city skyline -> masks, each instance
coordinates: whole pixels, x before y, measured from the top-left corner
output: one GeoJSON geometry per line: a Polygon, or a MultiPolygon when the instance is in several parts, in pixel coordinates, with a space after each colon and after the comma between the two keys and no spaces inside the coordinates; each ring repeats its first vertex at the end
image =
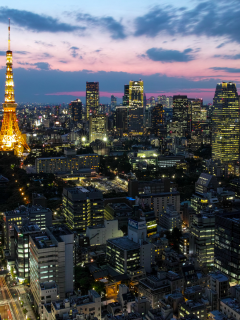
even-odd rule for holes
{"type": "Polygon", "coordinates": [[[57,6],[43,1],[39,4],[22,1],[21,4],[14,0],[9,8],[4,0],[0,9],[0,91],[4,92],[5,59],[8,18],[11,18],[14,77],[16,85],[16,97],[19,102],[68,102],[73,99],[85,97],[86,82],[98,81],[100,90],[100,103],[106,103],[112,94],[119,98],[123,97],[124,84],[128,84],[130,80],[144,79],[146,96],[185,94],[191,97],[203,98],[205,103],[212,102],[217,82],[232,81],[239,87],[239,69],[236,63],[240,58],[240,40],[237,30],[240,5],[236,0],[229,1],[227,5],[222,1],[181,1],[181,6],[175,1],[143,1],[140,6],[137,1],[116,3],[105,0],[99,6],[96,0],[90,4],[81,5],[72,0],[66,5],[64,1],[59,1],[57,6]],[[230,9],[234,6],[235,10],[230,9]]]}

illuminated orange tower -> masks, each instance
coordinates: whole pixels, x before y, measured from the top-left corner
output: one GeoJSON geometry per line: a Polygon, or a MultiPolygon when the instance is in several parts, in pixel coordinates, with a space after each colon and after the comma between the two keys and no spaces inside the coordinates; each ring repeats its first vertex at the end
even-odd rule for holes
{"type": "Polygon", "coordinates": [[[4,111],[3,120],[0,135],[0,151],[13,151],[17,156],[21,156],[24,150],[30,151],[30,149],[21,133],[19,129],[18,122],[16,115],[17,102],[16,104],[15,102],[14,87],[12,67],[12,52],[10,49],[10,20],[9,18],[8,37],[8,50],[6,53],[6,72],[5,95],[5,103],[3,103],[3,107],[4,111]]]}

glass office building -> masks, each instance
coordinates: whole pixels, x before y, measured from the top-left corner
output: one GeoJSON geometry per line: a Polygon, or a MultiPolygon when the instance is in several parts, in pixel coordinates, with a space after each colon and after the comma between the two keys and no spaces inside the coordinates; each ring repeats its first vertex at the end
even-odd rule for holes
{"type": "Polygon", "coordinates": [[[239,157],[240,130],[239,121],[239,97],[237,91],[236,85],[230,82],[228,83],[222,82],[217,85],[213,101],[214,109],[212,117],[212,160],[219,160],[223,163],[228,163],[237,160],[239,157]]]}

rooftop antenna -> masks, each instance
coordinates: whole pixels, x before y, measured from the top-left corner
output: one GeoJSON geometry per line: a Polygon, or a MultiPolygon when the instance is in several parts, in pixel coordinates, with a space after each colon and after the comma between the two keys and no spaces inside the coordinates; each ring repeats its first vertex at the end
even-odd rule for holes
{"type": "Polygon", "coordinates": [[[10,51],[10,19],[9,17],[9,21],[8,32],[8,51],[10,51]]]}

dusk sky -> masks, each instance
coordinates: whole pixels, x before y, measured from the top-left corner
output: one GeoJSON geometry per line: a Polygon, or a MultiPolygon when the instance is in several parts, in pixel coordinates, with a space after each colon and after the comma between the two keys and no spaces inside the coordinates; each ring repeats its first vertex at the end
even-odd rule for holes
{"type": "Polygon", "coordinates": [[[157,0],[93,0],[89,1],[75,0],[43,0],[39,1],[17,0],[6,1],[2,0],[0,10],[0,101],[4,100],[5,60],[5,52],[7,48],[7,35],[8,18],[11,18],[11,46],[13,53],[14,78],[17,102],[43,102],[56,103],[67,102],[80,97],[85,104],[85,93],[86,81],[100,81],[100,103],[110,102],[110,94],[116,95],[120,104],[123,93],[123,86],[131,80],[143,79],[147,97],[160,95],[186,94],[192,98],[203,98],[205,103],[212,102],[216,84],[222,81],[235,81],[240,92],[240,0],[217,1],[157,0]]]}

